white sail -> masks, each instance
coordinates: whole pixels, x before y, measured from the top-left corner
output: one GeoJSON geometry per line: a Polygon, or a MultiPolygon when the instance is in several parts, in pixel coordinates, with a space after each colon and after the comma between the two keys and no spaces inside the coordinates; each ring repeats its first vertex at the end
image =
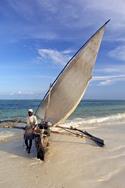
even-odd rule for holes
{"type": "Polygon", "coordinates": [[[39,106],[36,112],[36,116],[41,119],[43,119],[45,113],[46,113],[46,121],[50,121],[54,125],[61,123],[69,117],[70,115],[75,109],[79,103],[83,96],[87,87],[88,83],[92,76],[92,72],[96,59],[99,50],[105,27],[106,24],[104,24],[85,44],[71,59],[57,78],[54,82],[51,89],[51,98],[49,102],[49,107],[47,108],[47,112],[45,112],[47,104],[49,95],[49,93],[46,94],[43,100],[39,106]]]}

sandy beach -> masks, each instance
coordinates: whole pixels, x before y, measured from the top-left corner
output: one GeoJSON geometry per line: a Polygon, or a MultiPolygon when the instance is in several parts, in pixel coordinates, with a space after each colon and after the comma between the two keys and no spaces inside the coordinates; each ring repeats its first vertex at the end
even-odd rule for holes
{"type": "Polygon", "coordinates": [[[72,136],[53,134],[51,136],[51,142],[49,149],[47,153],[45,162],[38,160],[35,155],[35,148],[33,147],[30,155],[26,154],[25,147],[23,141],[23,132],[19,130],[18,132],[18,136],[12,135],[11,134],[8,140],[1,141],[0,146],[0,187],[7,188],[35,188],[33,187],[42,188],[70,188],[68,187],[77,188],[75,187],[81,188],[85,187],[86,188],[92,187],[93,188],[124,188],[125,158],[125,139],[124,135],[125,129],[124,122],[114,122],[114,124],[101,124],[101,126],[97,128],[93,128],[90,132],[104,139],[106,145],[102,148],[98,147],[88,140],[83,139],[72,136]]]}

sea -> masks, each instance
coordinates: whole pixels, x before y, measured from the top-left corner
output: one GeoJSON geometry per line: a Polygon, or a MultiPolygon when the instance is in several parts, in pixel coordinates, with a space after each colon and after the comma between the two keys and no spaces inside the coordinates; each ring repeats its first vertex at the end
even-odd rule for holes
{"type": "MultiPolygon", "coordinates": [[[[67,123],[73,124],[77,122],[77,123],[82,124],[92,125],[93,124],[106,122],[119,121],[125,120],[125,100],[82,100],[76,109],[68,119],[66,122],[67,123]]],[[[38,100],[0,100],[0,121],[6,120],[17,119],[15,118],[21,119],[25,119],[27,115],[27,111],[30,107],[31,108],[35,111],[40,103],[42,101],[38,100]]]]}

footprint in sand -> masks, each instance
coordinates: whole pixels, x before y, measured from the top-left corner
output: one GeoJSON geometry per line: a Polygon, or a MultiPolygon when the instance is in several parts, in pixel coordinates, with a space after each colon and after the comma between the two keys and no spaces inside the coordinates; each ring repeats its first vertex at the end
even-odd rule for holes
{"type": "Polygon", "coordinates": [[[30,163],[29,167],[30,166],[34,166],[40,164],[44,163],[43,162],[43,161],[36,159],[37,161],[30,163]]]}
{"type": "Polygon", "coordinates": [[[96,181],[98,182],[102,182],[110,180],[110,179],[121,171],[121,168],[120,168],[118,169],[117,169],[113,171],[108,173],[107,175],[103,176],[96,181]]]}
{"type": "Polygon", "coordinates": [[[11,155],[10,158],[17,158],[19,157],[15,155],[11,155]]]}

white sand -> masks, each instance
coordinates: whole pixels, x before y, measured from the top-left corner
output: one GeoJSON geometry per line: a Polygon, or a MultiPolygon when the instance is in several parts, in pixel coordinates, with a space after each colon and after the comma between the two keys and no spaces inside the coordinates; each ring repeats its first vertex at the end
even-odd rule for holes
{"type": "Polygon", "coordinates": [[[92,144],[92,143],[79,138],[68,136],[62,135],[52,134],[51,139],[51,144],[48,152],[46,156],[46,161],[42,162],[35,157],[35,148],[32,149],[32,152],[29,156],[25,151],[22,135],[22,130],[20,133],[20,137],[12,139],[6,142],[0,144],[0,188],[66,188],[107,188],[124,188],[125,160],[125,127],[124,123],[120,122],[113,125],[108,125],[103,124],[98,128],[88,131],[98,136],[104,138],[106,145],[103,149],[92,144]]]}

